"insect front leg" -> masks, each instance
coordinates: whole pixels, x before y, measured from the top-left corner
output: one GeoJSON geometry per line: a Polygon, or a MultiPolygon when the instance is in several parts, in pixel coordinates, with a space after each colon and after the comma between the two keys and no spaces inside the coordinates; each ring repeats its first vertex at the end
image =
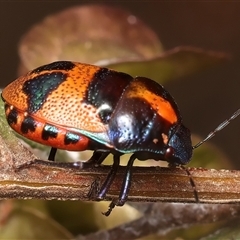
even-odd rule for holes
{"type": "Polygon", "coordinates": [[[108,216],[109,216],[115,206],[123,206],[127,200],[129,191],[130,189],[132,177],[132,167],[134,162],[136,158],[135,154],[133,154],[130,158],[127,165],[125,174],[121,189],[118,199],[113,199],[109,206],[109,208],[105,213],[104,211],[103,215],[108,216]]]}

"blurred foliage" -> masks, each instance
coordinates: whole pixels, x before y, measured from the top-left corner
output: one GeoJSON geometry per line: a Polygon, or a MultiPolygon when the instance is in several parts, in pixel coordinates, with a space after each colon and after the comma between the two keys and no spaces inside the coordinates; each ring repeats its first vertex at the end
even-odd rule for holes
{"type": "Polygon", "coordinates": [[[1,219],[1,225],[0,238],[3,239],[64,239],[72,239],[73,235],[69,232],[62,226],[53,220],[46,213],[42,211],[45,207],[43,201],[36,201],[32,200],[30,204],[27,200],[24,204],[23,201],[18,201],[20,202],[10,200],[1,202],[1,209],[7,209],[6,205],[14,205],[10,207],[13,208],[12,209],[5,219],[1,219]],[[39,209],[40,204],[42,207],[39,209]],[[30,206],[26,206],[29,204],[30,206]]]}

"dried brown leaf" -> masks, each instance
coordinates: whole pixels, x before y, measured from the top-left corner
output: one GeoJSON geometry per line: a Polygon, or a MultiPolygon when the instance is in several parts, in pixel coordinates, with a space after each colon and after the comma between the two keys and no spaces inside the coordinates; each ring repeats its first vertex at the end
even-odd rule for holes
{"type": "Polygon", "coordinates": [[[156,34],[144,23],[134,15],[122,9],[109,6],[99,5],[77,6],[47,17],[40,23],[32,27],[29,32],[23,36],[19,46],[19,52],[23,67],[28,70],[32,69],[44,64],[58,60],[69,60],[81,62],[94,63],[101,60],[108,59],[136,58],[141,59],[150,58],[161,52],[162,46],[156,34]]]}

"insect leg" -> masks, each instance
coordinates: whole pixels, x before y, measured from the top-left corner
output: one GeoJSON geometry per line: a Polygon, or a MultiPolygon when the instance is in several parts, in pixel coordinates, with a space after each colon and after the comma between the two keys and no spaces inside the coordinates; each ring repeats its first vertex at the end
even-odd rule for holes
{"type": "Polygon", "coordinates": [[[191,186],[192,186],[193,190],[193,192],[196,203],[199,203],[200,202],[198,194],[195,183],[189,170],[182,165],[180,165],[180,168],[184,170],[184,172],[185,170],[189,178],[191,186]]]}
{"type": "Polygon", "coordinates": [[[55,156],[57,151],[57,148],[54,148],[52,147],[49,154],[48,160],[53,161],[55,160],[55,156]]]}
{"type": "Polygon", "coordinates": [[[100,189],[97,195],[97,200],[102,200],[105,196],[111,185],[115,177],[119,166],[120,160],[120,155],[114,155],[113,159],[114,161],[111,169],[107,176],[106,180],[105,180],[100,189]]]}
{"type": "Polygon", "coordinates": [[[132,168],[134,161],[136,158],[137,157],[133,154],[130,158],[127,165],[125,174],[123,184],[122,182],[122,187],[119,196],[119,198],[117,199],[112,200],[112,201],[109,206],[109,208],[107,212],[103,213],[105,216],[109,216],[112,210],[115,206],[123,206],[127,200],[128,194],[130,189],[132,177],[132,168]]]}
{"type": "Polygon", "coordinates": [[[109,152],[94,151],[94,152],[91,158],[86,162],[84,163],[88,164],[91,164],[100,165],[106,158],[109,154],[109,152]]]}

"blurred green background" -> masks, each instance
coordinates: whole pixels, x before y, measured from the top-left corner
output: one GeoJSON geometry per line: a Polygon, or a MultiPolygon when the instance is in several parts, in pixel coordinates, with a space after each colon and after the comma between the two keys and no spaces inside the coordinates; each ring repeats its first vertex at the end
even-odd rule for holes
{"type": "MultiPolygon", "coordinates": [[[[89,3],[104,3],[108,5],[121,6],[140,18],[147,24],[157,33],[165,49],[170,49],[180,45],[189,45],[203,48],[211,50],[218,50],[227,52],[232,55],[232,59],[227,63],[203,72],[203,73],[186,78],[182,81],[169,83],[166,87],[175,98],[179,106],[183,116],[185,125],[189,127],[192,132],[199,134],[203,137],[210,131],[214,129],[220,122],[231,115],[236,109],[240,107],[240,71],[239,67],[240,53],[240,33],[239,29],[240,11],[240,2],[187,2],[113,1],[6,1],[0,0],[0,68],[1,74],[0,87],[4,87],[8,83],[16,78],[19,60],[18,55],[18,43],[21,36],[35,24],[39,22],[46,16],[72,6],[89,3]]],[[[240,148],[240,118],[233,122],[213,139],[212,142],[217,144],[231,159],[235,160],[236,166],[240,167],[240,161],[238,149],[240,148]]]]}

